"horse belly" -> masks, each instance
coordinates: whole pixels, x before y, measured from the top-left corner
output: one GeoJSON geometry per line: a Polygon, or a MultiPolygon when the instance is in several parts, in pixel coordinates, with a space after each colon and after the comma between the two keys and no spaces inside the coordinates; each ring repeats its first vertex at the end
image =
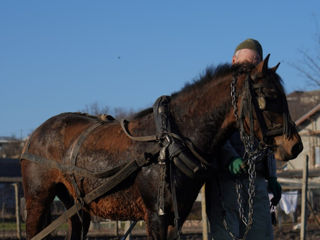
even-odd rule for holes
{"type": "Polygon", "coordinates": [[[129,189],[117,192],[93,202],[90,205],[90,212],[94,215],[104,218],[114,220],[143,220],[145,216],[146,212],[146,208],[141,197],[137,191],[133,191],[129,189]]]}

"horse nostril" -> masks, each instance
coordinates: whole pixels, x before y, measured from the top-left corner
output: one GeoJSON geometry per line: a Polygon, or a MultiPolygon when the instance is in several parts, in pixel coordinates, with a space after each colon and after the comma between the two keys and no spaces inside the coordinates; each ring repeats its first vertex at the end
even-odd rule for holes
{"type": "Polygon", "coordinates": [[[300,143],[296,143],[292,148],[292,152],[291,150],[292,155],[296,156],[295,157],[303,150],[303,146],[302,142],[298,142],[300,143]]]}

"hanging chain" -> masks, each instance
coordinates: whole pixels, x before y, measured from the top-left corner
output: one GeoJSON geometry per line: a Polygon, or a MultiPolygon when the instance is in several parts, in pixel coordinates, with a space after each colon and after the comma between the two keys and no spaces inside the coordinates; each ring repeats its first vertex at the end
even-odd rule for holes
{"type": "Polygon", "coordinates": [[[233,109],[233,112],[236,119],[238,121],[239,118],[238,113],[237,99],[236,88],[236,82],[237,80],[236,75],[233,75],[233,79],[231,83],[231,97],[233,109]]]}
{"type": "MultiPolygon", "coordinates": [[[[227,224],[225,217],[224,216],[223,223],[225,228],[233,240],[242,240],[246,239],[248,233],[251,228],[253,221],[253,215],[254,211],[253,209],[255,193],[255,186],[254,182],[256,177],[255,163],[263,157],[264,157],[267,149],[259,149],[253,138],[247,135],[244,131],[240,131],[241,139],[244,145],[245,149],[245,155],[247,160],[248,172],[248,214],[247,219],[244,213],[244,209],[243,205],[244,205],[241,193],[243,191],[243,187],[239,180],[236,181],[236,186],[237,200],[239,207],[239,217],[246,227],[246,229],[242,237],[243,238],[238,238],[232,233],[227,224]]],[[[238,112],[236,88],[237,77],[235,74],[231,83],[231,98],[233,109],[234,115],[237,121],[239,121],[239,117],[238,112]]]]}
{"type": "MultiPolygon", "coordinates": [[[[243,203],[241,194],[242,190],[242,185],[238,178],[236,181],[236,186],[237,200],[239,207],[239,216],[242,221],[246,227],[246,231],[243,239],[245,239],[246,233],[250,230],[253,220],[253,201],[255,194],[255,188],[254,181],[256,177],[255,164],[256,156],[255,158],[256,153],[259,153],[254,143],[254,140],[243,131],[240,132],[242,142],[243,142],[245,149],[245,156],[247,156],[248,175],[248,218],[245,217],[243,203]]],[[[232,103],[234,110],[234,114],[237,121],[239,120],[236,91],[236,82],[237,78],[234,74],[231,86],[231,91],[232,103]]]]}

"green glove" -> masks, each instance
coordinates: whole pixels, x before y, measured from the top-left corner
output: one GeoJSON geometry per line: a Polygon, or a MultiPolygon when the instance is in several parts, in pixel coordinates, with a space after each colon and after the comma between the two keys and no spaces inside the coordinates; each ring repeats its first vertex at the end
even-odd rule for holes
{"type": "Polygon", "coordinates": [[[277,180],[277,178],[275,177],[270,177],[268,180],[268,188],[273,195],[273,198],[271,200],[272,205],[275,206],[278,204],[281,198],[282,193],[282,189],[281,186],[277,180]]]}
{"type": "Polygon", "coordinates": [[[231,174],[236,175],[237,175],[243,172],[243,164],[244,166],[242,158],[235,158],[229,165],[229,167],[228,167],[231,174]]]}

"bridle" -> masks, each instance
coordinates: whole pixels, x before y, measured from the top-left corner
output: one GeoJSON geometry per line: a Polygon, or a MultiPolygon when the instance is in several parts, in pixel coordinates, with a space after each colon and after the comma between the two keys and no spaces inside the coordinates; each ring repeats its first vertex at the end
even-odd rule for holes
{"type": "Polygon", "coordinates": [[[260,144],[271,148],[274,137],[284,135],[289,139],[292,135],[294,127],[295,129],[295,124],[291,119],[289,114],[286,100],[285,95],[281,93],[280,102],[276,104],[281,104],[282,108],[280,110],[283,114],[283,124],[272,127],[268,126],[265,115],[269,110],[274,111],[274,109],[269,109],[268,104],[268,99],[263,92],[263,89],[269,88],[266,83],[253,83],[264,76],[256,76],[252,77],[250,73],[247,73],[242,94],[242,99],[240,105],[240,115],[238,115],[238,110],[237,103],[238,97],[236,91],[236,86],[238,75],[239,74],[235,73],[231,84],[231,91],[232,103],[234,110],[234,114],[239,125],[240,133],[243,135],[248,135],[245,130],[245,124],[246,126],[245,118],[248,117],[249,121],[248,125],[249,131],[249,136],[254,137],[254,121],[253,112],[255,112],[257,122],[261,131],[262,137],[260,144]]]}
{"type": "MultiPolygon", "coordinates": [[[[281,103],[283,107],[281,110],[283,113],[283,124],[273,127],[268,126],[263,112],[268,112],[268,104],[266,98],[262,90],[268,86],[264,83],[253,83],[264,76],[259,75],[251,77],[251,71],[247,71],[243,90],[241,94],[242,98],[240,104],[240,109],[238,109],[238,97],[236,89],[237,80],[239,75],[245,73],[242,71],[238,71],[233,74],[233,79],[231,83],[231,95],[234,114],[237,122],[239,126],[241,139],[244,145],[249,177],[248,190],[248,215],[246,219],[241,196],[242,186],[239,180],[236,180],[237,201],[239,206],[239,215],[246,228],[244,234],[241,239],[245,239],[253,223],[253,201],[255,194],[255,187],[254,182],[256,175],[255,164],[263,159],[271,153],[272,144],[274,137],[285,134],[289,138],[292,134],[292,130],[295,126],[291,120],[288,111],[287,103],[284,94],[281,95],[281,103]],[[257,142],[257,138],[254,133],[254,113],[255,111],[257,121],[262,134],[262,140],[257,142]],[[249,134],[245,131],[246,117],[249,121],[248,126],[249,130],[249,134]]],[[[235,240],[239,240],[230,230],[224,217],[223,223],[230,236],[235,240]]]]}

